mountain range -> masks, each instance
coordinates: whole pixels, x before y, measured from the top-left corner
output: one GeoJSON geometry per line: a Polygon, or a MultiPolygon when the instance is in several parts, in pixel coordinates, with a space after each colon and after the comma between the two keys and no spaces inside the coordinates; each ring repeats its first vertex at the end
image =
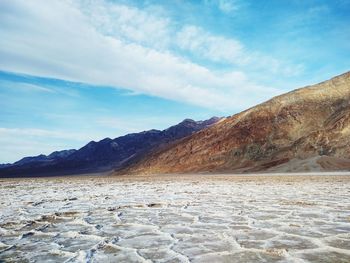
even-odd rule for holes
{"type": "Polygon", "coordinates": [[[106,138],[98,142],[90,142],[79,150],[69,150],[54,152],[47,156],[26,157],[12,164],[0,165],[0,176],[39,176],[77,174],[110,171],[115,175],[126,174],[208,173],[294,172],[350,170],[350,71],[318,84],[294,90],[227,118],[214,117],[205,121],[195,121],[188,119],[163,131],[153,130],[130,134],[113,139],[106,138]]]}
{"type": "Polygon", "coordinates": [[[159,149],[118,173],[135,174],[191,173],[220,172],[224,173],[231,172],[237,173],[271,171],[288,172],[342,170],[350,170],[350,71],[331,79],[315,85],[309,86],[275,97],[268,101],[218,122],[213,125],[162,149],[159,149]]]}
{"type": "Polygon", "coordinates": [[[180,123],[162,131],[158,130],[152,130],[129,134],[114,139],[106,138],[98,142],[92,141],[87,144],[78,150],[73,149],[53,152],[49,155],[40,155],[33,157],[26,157],[12,164],[4,164],[0,166],[0,176],[9,176],[13,177],[28,176],[42,176],[76,174],[102,172],[121,169],[141,158],[155,149],[162,146],[173,142],[200,130],[208,127],[220,120],[217,116],[204,121],[195,121],[190,119],[186,119],[180,123]]]}

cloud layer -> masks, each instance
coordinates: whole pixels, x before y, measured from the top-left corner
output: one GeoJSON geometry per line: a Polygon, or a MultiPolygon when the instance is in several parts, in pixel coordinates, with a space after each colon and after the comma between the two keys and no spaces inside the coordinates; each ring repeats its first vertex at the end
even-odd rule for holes
{"type": "Polygon", "coordinates": [[[184,25],[176,31],[176,37],[171,38],[173,31],[170,20],[159,14],[152,15],[149,11],[118,4],[113,4],[102,1],[89,1],[75,2],[54,0],[49,2],[38,0],[29,1],[5,0],[0,2],[0,23],[3,25],[0,30],[1,41],[0,48],[0,69],[2,70],[63,79],[99,85],[106,85],[127,89],[146,94],[184,102],[205,107],[226,110],[242,109],[277,94],[278,90],[259,85],[250,80],[244,71],[237,69],[214,70],[193,62],[185,56],[181,56],[172,52],[172,48],[179,48],[215,62],[223,61],[236,65],[244,63],[245,57],[242,44],[236,40],[213,35],[196,26],[184,25]],[[174,42],[169,45],[170,39],[174,42]]]}

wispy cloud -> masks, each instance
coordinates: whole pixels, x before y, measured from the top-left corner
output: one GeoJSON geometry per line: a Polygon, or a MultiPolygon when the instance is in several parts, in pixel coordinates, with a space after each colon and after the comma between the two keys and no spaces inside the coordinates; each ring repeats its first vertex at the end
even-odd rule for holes
{"type": "Polygon", "coordinates": [[[225,13],[230,13],[238,10],[239,9],[239,5],[237,0],[205,0],[204,2],[207,4],[217,6],[217,8],[221,11],[225,13]]]}
{"type": "Polygon", "coordinates": [[[54,151],[74,148],[78,149],[90,141],[103,139],[100,133],[86,130],[82,131],[76,131],[53,129],[23,128],[14,128],[0,127],[0,143],[1,147],[0,154],[0,162],[14,162],[25,156],[33,156],[41,154],[49,154],[54,151]]]}
{"type": "Polygon", "coordinates": [[[184,26],[177,34],[177,42],[180,48],[187,50],[204,58],[217,62],[228,62],[232,64],[240,64],[243,53],[243,45],[238,40],[225,38],[225,37],[213,35],[196,26],[184,26]]]}
{"type": "Polygon", "coordinates": [[[349,61],[345,58],[349,51],[349,4],[341,0],[318,3],[311,1],[269,1],[213,0],[191,1],[57,0],[45,1],[0,0],[0,77],[1,101],[0,160],[13,160],[23,156],[44,153],[59,149],[80,147],[88,141],[111,137],[153,128],[165,128],[187,117],[198,118],[207,118],[211,115],[229,115],[290,89],[323,80],[349,69],[349,61]]]}
{"type": "MultiPolygon", "coordinates": [[[[169,20],[148,13],[133,7],[93,0],[90,5],[85,5],[83,11],[69,1],[51,1],[49,5],[39,0],[27,2],[15,0],[4,0],[0,4],[2,14],[0,20],[3,25],[0,34],[2,40],[0,46],[0,69],[42,76],[52,77],[100,85],[107,85],[132,90],[138,92],[216,109],[231,110],[247,107],[279,93],[279,90],[254,83],[244,71],[238,69],[212,70],[203,65],[197,64],[166,49],[156,49],[160,39],[165,40],[170,36],[169,29],[169,20]],[[252,91],[257,91],[256,95],[252,95],[252,91]]],[[[214,61],[243,61],[242,45],[239,41],[212,35],[196,27],[186,26],[179,31],[177,45],[214,61]]]]}
{"type": "Polygon", "coordinates": [[[26,137],[22,138],[18,138],[13,141],[14,137],[9,136],[0,138],[0,142],[2,145],[0,152],[0,163],[12,163],[19,160],[24,157],[29,156],[36,156],[41,154],[45,154],[47,155],[53,152],[58,150],[62,150],[71,148],[71,145],[69,144],[44,141],[28,140],[26,137]],[[9,140],[12,140],[10,144],[9,140]]]}
{"type": "MultiPolygon", "coordinates": [[[[43,86],[32,84],[26,83],[16,84],[18,83],[14,84],[13,82],[8,82],[8,85],[12,88],[19,88],[23,89],[27,91],[41,92],[48,93],[56,93],[56,91],[52,89],[43,86]]],[[[4,84],[3,82],[2,84],[4,84]]]]}
{"type": "Polygon", "coordinates": [[[86,136],[82,133],[70,133],[66,131],[50,130],[31,128],[2,128],[0,130],[0,145],[1,143],[0,158],[1,162],[14,162],[25,156],[35,156],[41,154],[49,154],[54,151],[80,147],[87,142],[88,136],[86,136]]]}
{"type": "Polygon", "coordinates": [[[131,43],[132,42],[155,48],[162,48],[166,47],[170,44],[171,34],[171,20],[160,12],[160,8],[149,7],[145,10],[142,10],[136,7],[119,3],[109,2],[102,0],[91,1],[81,0],[75,3],[75,7],[79,9],[85,16],[85,17],[94,28],[105,35],[115,37],[131,43]]]}
{"type": "Polygon", "coordinates": [[[22,136],[36,137],[43,138],[53,138],[64,139],[75,140],[85,142],[89,140],[89,138],[94,137],[90,134],[78,133],[74,133],[66,131],[52,130],[43,129],[31,128],[8,128],[0,127],[0,137],[13,136],[13,137],[22,136]]]}

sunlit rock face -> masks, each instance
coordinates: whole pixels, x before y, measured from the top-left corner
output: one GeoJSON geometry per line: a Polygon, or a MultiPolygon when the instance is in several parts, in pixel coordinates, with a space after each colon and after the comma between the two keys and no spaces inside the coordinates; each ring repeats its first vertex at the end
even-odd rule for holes
{"type": "MultiPolygon", "coordinates": [[[[278,166],[282,170],[293,170],[293,164],[300,160],[304,160],[321,156],[327,156],[334,157],[327,160],[323,159],[316,161],[317,168],[327,170],[349,169],[350,144],[350,73],[349,72],[316,85],[305,87],[277,97],[250,109],[220,121],[214,125],[185,138],[176,144],[155,152],[127,169],[123,173],[137,173],[141,174],[227,171],[246,172],[267,170],[278,166]]],[[[314,169],[306,165],[305,170],[314,169]]]]}
{"type": "Polygon", "coordinates": [[[107,178],[95,177],[36,179],[16,180],[10,179],[0,181],[0,262],[330,262],[350,262],[350,177],[346,176],[285,176],[252,176],[248,175],[240,176],[182,176],[157,178],[151,177],[111,177],[107,178]]]}

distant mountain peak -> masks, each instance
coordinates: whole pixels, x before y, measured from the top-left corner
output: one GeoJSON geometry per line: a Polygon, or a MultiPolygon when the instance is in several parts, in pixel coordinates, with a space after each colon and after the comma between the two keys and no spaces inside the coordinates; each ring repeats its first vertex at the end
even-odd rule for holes
{"type": "Polygon", "coordinates": [[[192,119],[188,118],[185,119],[181,122],[178,124],[185,123],[195,123],[197,122],[192,119]]]}
{"type": "Polygon", "coordinates": [[[0,175],[37,175],[70,174],[91,172],[104,171],[114,169],[120,169],[142,156],[159,147],[183,138],[203,129],[214,123],[215,119],[212,118],[206,121],[196,121],[189,119],[183,121],[162,131],[154,129],[137,133],[128,134],[114,139],[109,138],[105,138],[97,142],[91,141],[78,150],[56,151],[47,156],[41,155],[34,157],[27,157],[11,165],[4,165],[0,166],[0,175]]]}

